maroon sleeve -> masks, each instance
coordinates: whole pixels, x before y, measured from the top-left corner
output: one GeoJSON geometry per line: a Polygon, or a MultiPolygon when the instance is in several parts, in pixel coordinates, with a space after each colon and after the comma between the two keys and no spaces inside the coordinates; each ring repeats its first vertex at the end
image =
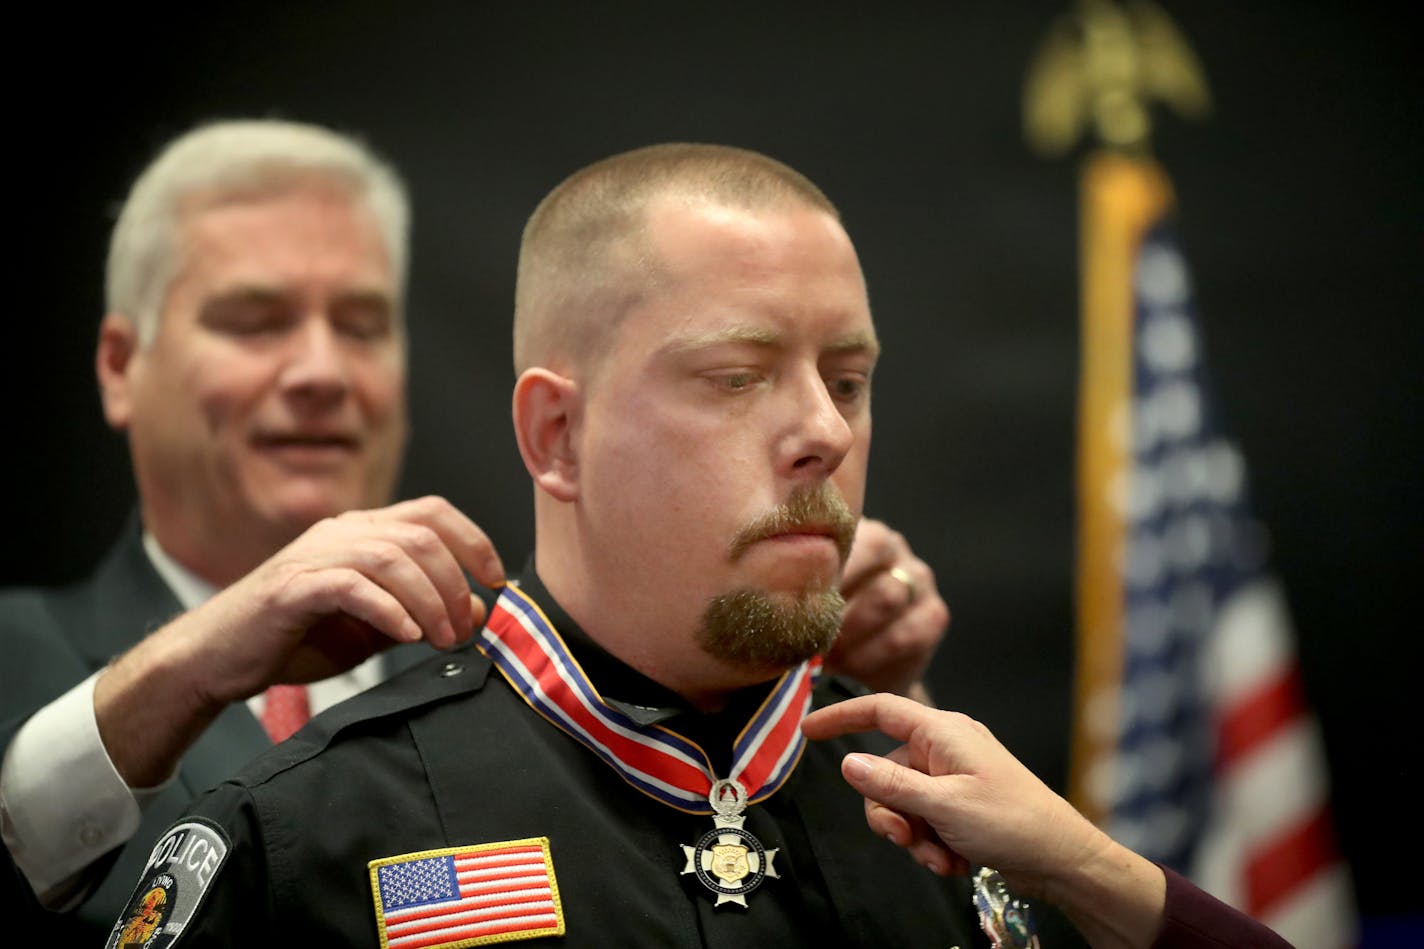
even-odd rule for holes
{"type": "Polygon", "coordinates": [[[1163,929],[1153,944],[1153,949],[1209,949],[1216,946],[1225,949],[1293,949],[1288,942],[1266,926],[1252,919],[1200,889],[1170,869],[1163,867],[1166,878],[1166,896],[1163,929]]]}

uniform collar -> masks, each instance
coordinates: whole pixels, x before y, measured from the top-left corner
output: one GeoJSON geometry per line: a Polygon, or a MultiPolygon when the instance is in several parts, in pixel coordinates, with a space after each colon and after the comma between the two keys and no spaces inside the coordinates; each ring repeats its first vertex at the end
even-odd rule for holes
{"type": "Polygon", "coordinates": [[[588,635],[562,608],[539,579],[531,557],[518,577],[510,581],[538,604],[602,698],[641,724],[662,724],[698,743],[708,754],[719,773],[723,773],[734,741],[777,683],[775,679],[732,693],[722,711],[711,714],[701,712],[676,693],[618,659],[588,635]]]}

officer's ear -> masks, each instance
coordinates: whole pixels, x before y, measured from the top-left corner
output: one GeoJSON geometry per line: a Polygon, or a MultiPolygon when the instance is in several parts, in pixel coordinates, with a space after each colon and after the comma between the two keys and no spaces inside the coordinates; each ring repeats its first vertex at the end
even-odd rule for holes
{"type": "Polygon", "coordinates": [[[140,348],[137,328],[133,320],[123,314],[109,313],[101,321],[95,357],[95,367],[105,419],[114,430],[125,431],[132,420],[133,405],[131,368],[140,348]]]}
{"type": "Polygon", "coordinates": [[[545,368],[535,367],[524,371],[515,384],[512,407],[515,432],[521,455],[535,485],[557,500],[569,502],[578,498],[578,469],[575,437],[583,407],[583,392],[575,381],[545,368]]]}

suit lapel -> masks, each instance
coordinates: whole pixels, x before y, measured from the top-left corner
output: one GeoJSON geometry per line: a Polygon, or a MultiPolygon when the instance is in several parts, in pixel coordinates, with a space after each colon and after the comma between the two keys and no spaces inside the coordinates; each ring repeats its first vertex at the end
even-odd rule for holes
{"type": "MultiPolygon", "coordinates": [[[[152,565],[143,548],[140,521],[135,513],[80,595],[71,599],[65,608],[75,612],[62,625],[74,640],[75,648],[97,669],[182,611],[179,603],[152,565]]],[[[191,795],[232,774],[271,743],[243,702],[228,706],[185,755],[179,781],[191,795]]]]}
{"type": "Polygon", "coordinates": [[[97,669],[135,644],[146,635],[181,612],[181,605],[151,565],[143,548],[137,513],[131,515],[122,533],[90,579],[65,601],[62,609],[73,614],[61,618],[61,627],[67,631],[76,650],[97,669]]]}

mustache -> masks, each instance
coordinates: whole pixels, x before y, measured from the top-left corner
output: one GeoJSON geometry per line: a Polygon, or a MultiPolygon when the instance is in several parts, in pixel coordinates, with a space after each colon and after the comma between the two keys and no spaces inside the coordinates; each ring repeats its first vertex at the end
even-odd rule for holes
{"type": "Polygon", "coordinates": [[[735,561],[752,545],[767,538],[787,533],[821,533],[831,537],[837,546],[842,564],[848,559],[858,521],[840,494],[829,482],[822,482],[815,486],[802,486],[794,490],[786,502],[760,516],[739,530],[729,546],[730,560],[735,561]]]}

